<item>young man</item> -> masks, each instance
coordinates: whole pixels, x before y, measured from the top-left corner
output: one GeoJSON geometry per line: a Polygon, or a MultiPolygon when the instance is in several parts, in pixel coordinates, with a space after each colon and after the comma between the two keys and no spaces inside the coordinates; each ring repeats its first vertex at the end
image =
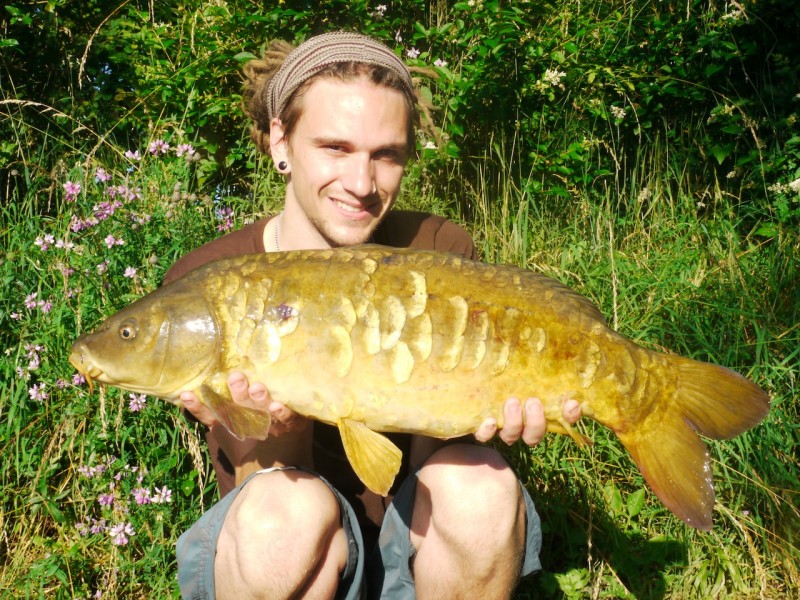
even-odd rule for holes
{"type": "MultiPolygon", "coordinates": [[[[438,598],[509,598],[520,576],[538,570],[541,535],[533,502],[497,451],[463,440],[453,443],[407,435],[390,436],[404,452],[405,463],[387,500],[365,490],[349,467],[335,429],[305,419],[268,397],[269,382],[248,382],[236,372],[227,380],[235,401],[272,414],[273,424],[267,441],[237,441],[228,434],[190,392],[181,396],[187,410],[209,427],[207,438],[223,496],[178,542],[178,565],[182,593],[188,598],[438,598]]],[[[369,37],[341,32],[313,37],[287,55],[287,45],[273,44],[263,60],[247,65],[246,107],[253,120],[252,137],[261,151],[268,152],[287,181],[283,212],[212,242],[181,259],[166,276],[169,282],[204,262],[236,254],[347,246],[367,242],[453,252],[474,259],[476,250],[465,231],[442,218],[416,213],[392,212],[406,163],[414,149],[414,128],[418,120],[417,100],[408,68],[389,50],[369,37]]],[[[528,444],[539,443],[546,426],[540,401],[508,399],[500,437],[509,444],[521,438],[528,444]]],[[[474,436],[485,442],[497,433],[496,423],[487,419],[474,436]]],[[[576,402],[564,403],[564,418],[574,423],[581,414],[576,402]]]]}

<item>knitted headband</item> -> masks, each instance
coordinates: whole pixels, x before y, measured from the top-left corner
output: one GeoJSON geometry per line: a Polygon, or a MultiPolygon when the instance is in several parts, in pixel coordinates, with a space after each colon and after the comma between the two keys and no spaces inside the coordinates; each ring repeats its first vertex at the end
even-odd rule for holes
{"type": "Polygon", "coordinates": [[[312,37],[290,52],[283,64],[271,80],[267,90],[268,111],[270,120],[280,114],[292,93],[304,82],[324,67],[335,63],[348,62],[363,63],[387,68],[397,74],[404,83],[410,96],[414,97],[412,80],[408,68],[389,48],[369,37],[360,34],[343,32],[334,32],[312,37]]]}

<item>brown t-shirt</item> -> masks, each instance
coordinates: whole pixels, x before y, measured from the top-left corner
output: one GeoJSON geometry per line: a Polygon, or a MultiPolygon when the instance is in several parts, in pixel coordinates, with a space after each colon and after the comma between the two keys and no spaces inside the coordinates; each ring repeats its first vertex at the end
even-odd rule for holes
{"type": "MultiPolygon", "coordinates": [[[[314,423],[314,468],[329,481],[351,502],[361,524],[366,541],[376,539],[386,508],[397,488],[407,475],[411,436],[406,434],[390,434],[389,436],[403,452],[403,464],[388,497],[383,498],[367,490],[354,473],[344,453],[337,428],[321,423],[314,423]]],[[[373,235],[371,242],[388,246],[432,250],[457,254],[470,259],[476,259],[475,246],[469,234],[462,228],[452,222],[437,216],[409,211],[392,211],[384,220],[373,235]]],[[[164,279],[165,284],[175,280],[192,270],[211,261],[244,254],[265,252],[263,232],[269,219],[264,219],[216,239],[192,251],[180,259],[169,269],[164,279]]],[[[234,470],[213,435],[207,432],[206,438],[222,497],[235,487],[234,470]]]]}

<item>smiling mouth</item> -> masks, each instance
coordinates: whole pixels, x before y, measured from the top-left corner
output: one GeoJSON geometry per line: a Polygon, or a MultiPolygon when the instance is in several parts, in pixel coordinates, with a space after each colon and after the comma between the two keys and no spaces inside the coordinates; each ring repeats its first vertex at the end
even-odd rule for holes
{"type": "Polygon", "coordinates": [[[338,199],[330,198],[335,207],[343,212],[358,215],[366,213],[370,214],[374,216],[380,212],[381,202],[371,202],[367,204],[357,203],[355,205],[347,203],[338,199]]]}

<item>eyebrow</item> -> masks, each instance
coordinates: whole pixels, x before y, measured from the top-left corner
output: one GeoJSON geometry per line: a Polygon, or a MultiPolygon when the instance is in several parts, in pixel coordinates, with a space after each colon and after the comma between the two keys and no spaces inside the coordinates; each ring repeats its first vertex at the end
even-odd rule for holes
{"type": "MultiPolygon", "coordinates": [[[[333,137],[322,137],[313,137],[311,141],[314,145],[319,146],[333,145],[337,146],[352,147],[353,145],[351,141],[345,139],[333,137]]],[[[408,152],[407,144],[403,143],[397,144],[387,144],[376,149],[372,152],[379,152],[388,150],[396,152],[400,154],[407,154],[408,152]]]]}

